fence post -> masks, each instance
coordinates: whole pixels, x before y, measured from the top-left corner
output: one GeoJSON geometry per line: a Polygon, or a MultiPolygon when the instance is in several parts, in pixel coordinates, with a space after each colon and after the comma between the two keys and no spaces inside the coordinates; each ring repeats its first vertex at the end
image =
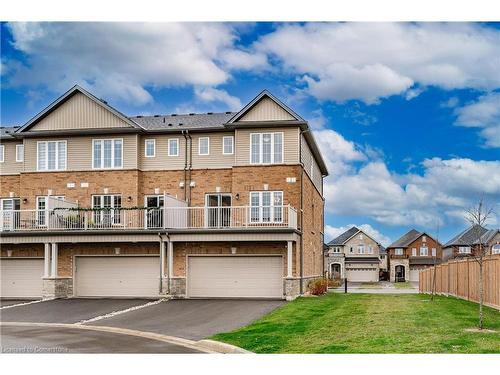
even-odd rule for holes
{"type": "Polygon", "coordinates": [[[469,259],[467,258],[467,290],[467,300],[470,300],[470,281],[469,264],[469,259]]]}

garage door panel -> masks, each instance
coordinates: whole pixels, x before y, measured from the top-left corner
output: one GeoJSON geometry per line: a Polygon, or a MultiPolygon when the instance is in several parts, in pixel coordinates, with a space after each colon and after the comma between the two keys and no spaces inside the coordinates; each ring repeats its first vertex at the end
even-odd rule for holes
{"type": "Polygon", "coordinates": [[[0,262],[1,287],[0,296],[3,298],[38,298],[42,296],[43,280],[42,281],[44,264],[43,259],[1,259],[0,262]]]}
{"type": "Polygon", "coordinates": [[[346,276],[348,281],[355,282],[375,282],[379,281],[379,273],[377,268],[369,269],[360,269],[352,268],[350,269],[346,269],[346,276]]]}
{"type": "Polygon", "coordinates": [[[419,269],[410,269],[410,273],[409,278],[410,281],[419,281],[419,269]]]}
{"type": "Polygon", "coordinates": [[[86,297],[152,297],[159,295],[159,257],[77,257],[76,262],[75,283],[77,296],[86,297]]]}
{"type": "Polygon", "coordinates": [[[282,257],[189,257],[188,272],[188,297],[241,298],[283,298],[283,281],[282,277],[283,267],[282,257]]]}

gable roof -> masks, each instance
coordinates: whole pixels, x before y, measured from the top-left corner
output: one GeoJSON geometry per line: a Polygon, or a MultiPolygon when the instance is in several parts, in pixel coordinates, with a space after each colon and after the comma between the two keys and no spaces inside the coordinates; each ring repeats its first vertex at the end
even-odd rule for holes
{"type": "Polygon", "coordinates": [[[328,243],[329,246],[342,245],[349,239],[361,231],[356,227],[354,225],[353,227],[344,232],[332,240],[328,243]]]}
{"type": "Polygon", "coordinates": [[[204,114],[176,114],[166,115],[144,116],[137,116],[130,118],[135,122],[147,130],[174,130],[176,131],[184,129],[225,129],[224,125],[230,118],[234,116],[235,112],[231,112],[213,113],[209,112],[204,114]]]}
{"type": "Polygon", "coordinates": [[[477,241],[479,237],[484,235],[487,229],[483,227],[478,225],[474,225],[466,229],[448,241],[443,247],[455,246],[470,245],[477,241]]]}
{"type": "Polygon", "coordinates": [[[20,126],[0,126],[0,139],[14,139],[14,137],[12,135],[19,127],[20,126]]]}
{"type": "Polygon", "coordinates": [[[423,233],[420,232],[414,229],[412,229],[390,245],[386,248],[402,248],[406,247],[412,242],[423,234],[423,233]]]}
{"type": "Polygon", "coordinates": [[[479,244],[479,243],[483,244],[487,244],[498,234],[496,233],[500,233],[500,229],[490,229],[492,230],[487,230],[481,237],[480,239],[475,241],[475,244],[479,244]]]}
{"type": "Polygon", "coordinates": [[[104,101],[96,97],[92,94],[81,87],[76,85],[69,90],[53,102],[22,126],[16,130],[16,134],[24,132],[28,130],[37,123],[51,113],[60,106],[64,103],[71,97],[77,93],[81,93],[94,102],[109,111],[134,128],[142,128],[142,127],[120,112],[115,109],[109,105],[104,101]]]}
{"type": "Polygon", "coordinates": [[[294,117],[296,121],[305,122],[305,120],[287,106],[282,102],[274,96],[267,90],[264,90],[259,94],[251,101],[241,110],[234,115],[227,123],[230,124],[235,122],[239,120],[264,98],[267,97],[274,101],[277,104],[287,112],[293,117],[294,117]]]}

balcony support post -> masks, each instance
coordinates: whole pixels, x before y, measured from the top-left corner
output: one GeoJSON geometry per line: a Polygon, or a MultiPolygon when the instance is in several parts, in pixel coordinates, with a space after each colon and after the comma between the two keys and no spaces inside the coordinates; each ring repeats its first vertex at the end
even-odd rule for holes
{"type": "Polygon", "coordinates": [[[165,264],[167,248],[167,242],[163,241],[161,243],[160,255],[161,269],[161,278],[164,278],[165,276],[165,264]]]}
{"type": "Polygon", "coordinates": [[[44,278],[49,278],[50,276],[50,271],[51,251],[51,244],[49,243],[45,243],[44,246],[44,278]]]}
{"type": "Polygon", "coordinates": [[[58,244],[56,243],[52,243],[51,256],[51,273],[50,277],[53,278],[57,278],[58,257],[58,244]]]}
{"type": "Polygon", "coordinates": [[[292,273],[293,252],[293,241],[287,241],[287,278],[291,278],[293,276],[292,273]]]}
{"type": "Polygon", "coordinates": [[[168,252],[167,256],[168,264],[168,278],[171,280],[173,276],[173,244],[172,240],[167,242],[168,246],[168,252]]]}

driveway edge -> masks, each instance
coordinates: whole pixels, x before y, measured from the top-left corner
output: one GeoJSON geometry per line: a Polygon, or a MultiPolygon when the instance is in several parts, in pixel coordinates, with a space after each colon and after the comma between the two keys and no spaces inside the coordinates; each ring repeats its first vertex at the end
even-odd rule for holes
{"type": "Polygon", "coordinates": [[[217,341],[208,339],[204,339],[197,342],[196,345],[218,353],[229,354],[255,354],[252,352],[244,349],[237,346],[217,341]]]}

